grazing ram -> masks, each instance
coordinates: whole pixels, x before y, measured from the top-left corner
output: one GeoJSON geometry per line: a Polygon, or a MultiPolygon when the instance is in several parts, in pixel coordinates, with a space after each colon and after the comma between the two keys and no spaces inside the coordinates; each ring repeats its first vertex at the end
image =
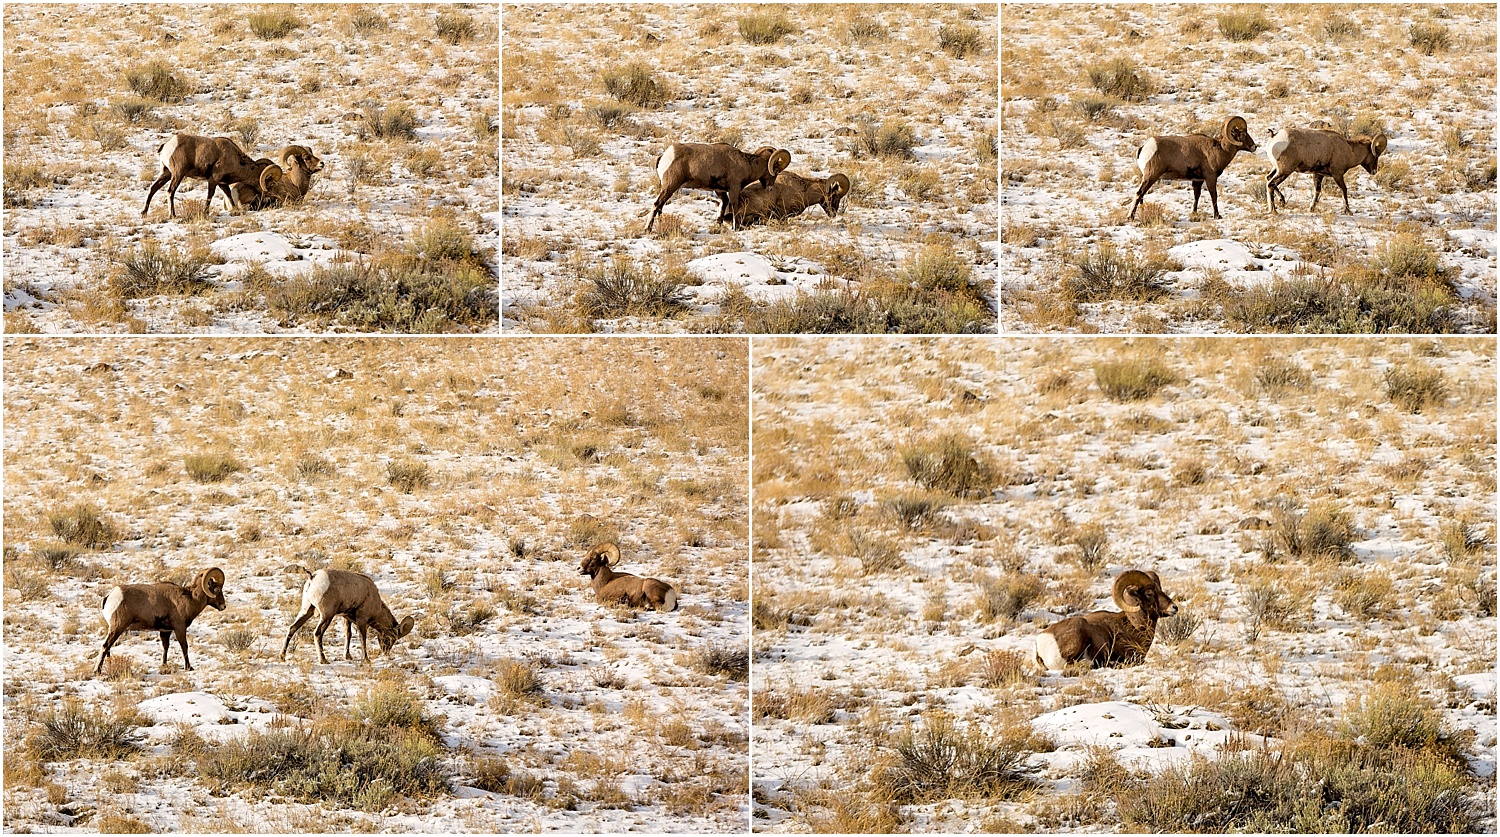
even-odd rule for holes
{"type": "Polygon", "coordinates": [[[257,184],[267,162],[253,160],[232,139],[221,137],[214,138],[180,133],[167,140],[158,148],[157,157],[163,169],[150,188],[147,201],[141,215],[146,218],[152,200],[159,189],[170,182],[169,191],[170,216],[175,218],[175,193],[183,179],[189,177],[208,180],[208,194],[205,207],[211,203],[216,189],[222,189],[226,199],[232,207],[240,206],[232,187],[236,184],[257,184]]]}
{"type": "Polygon", "coordinates": [[[1113,586],[1113,599],[1122,612],[1097,611],[1064,619],[1050,626],[1038,635],[1035,646],[1035,659],[1044,670],[1060,670],[1070,663],[1086,659],[1092,666],[1118,666],[1140,664],[1153,642],[1157,623],[1161,617],[1175,615],[1179,608],[1163,590],[1158,573],[1128,570],[1117,576],[1113,586]]]}
{"type": "MultiPolygon", "coordinates": [[[[789,171],[779,174],[773,185],[767,187],[753,182],[741,192],[740,225],[752,225],[772,220],[780,220],[796,216],[812,206],[821,206],[827,216],[831,218],[838,215],[841,200],[850,192],[851,181],[845,174],[835,174],[823,179],[807,178],[789,171]]],[[[727,212],[719,218],[720,223],[731,219],[727,212]]]]}
{"type": "Polygon", "coordinates": [[[410,616],[398,623],[382,599],[373,579],[366,575],[346,570],[324,569],[315,573],[301,566],[293,565],[286,568],[286,572],[299,571],[310,577],[303,587],[301,613],[288,629],[281,655],[283,660],[296,632],[317,612],[321,620],[315,630],[316,644],[321,662],[327,664],[323,643],[324,633],[335,618],[342,616],[346,623],[346,660],[350,658],[350,642],[354,628],[360,630],[363,661],[369,663],[367,641],[368,629],[373,628],[382,651],[388,653],[400,639],[409,634],[414,625],[414,617],[410,616]]]}
{"type": "Polygon", "coordinates": [[[1134,221],[1136,212],[1150,188],[1160,180],[1186,180],[1191,182],[1194,194],[1193,212],[1197,211],[1202,189],[1206,185],[1210,194],[1214,217],[1220,218],[1217,202],[1217,179],[1240,151],[1254,152],[1258,147],[1249,132],[1245,118],[1232,116],[1225,120],[1219,137],[1194,134],[1187,136],[1153,136],[1141,146],[1135,159],[1142,177],[1129,218],[1134,221]]]}
{"type": "Polygon", "coordinates": [[[162,666],[166,665],[171,637],[175,635],[182,651],[186,670],[193,671],[189,658],[186,629],[206,606],[222,611],[227,607],[224,595],[225,574],[220,568],[211,568],[198,573],[189,586],[185,587],[171,582],[120,585],[111,589],[103,599],[102,615],[107,627],[107,634],[96,667],[96,674],[101,673],[105,659],[111,655],[111,648],[124,633],[133,630],[159,631],[163,651],[162,666]]]}
{"type": "Polygon", "coordinates": [[[1362,136],[1351,139],[1334,130],[1284,128],[1268,143],[1268,153],[1277,168],[1266,174],[1268,208],[1275,214],[1275,198],[1280,197],[1283,207],[1287,201],[1278,186],[1294,173],[1307,172],[1314,175],[1315,191],[1310,211],[1315,210],[1319,199],[1324,178],[1331,177],[1341,190],[1347,214],[1352,215],[1344,175],[1350,169],[1360,165],[1372,174],[1376,172],[1380,158],[1387,148],[1388,139],[1382,132],[1371,138],[1362,136]]]}
{"type": "Polygon", "coordinates": [[[621,603],[634,607],[650,607],[658,611],[671,611],[676,609],[679,593],[674,586],[655,578],[644,578],[627,573],[620,573],[613,570],[610,565],[619,563],[621,555],[618,545],[612,542],[605,542],[592,547],[587,553],[580,566],[580,574],[591,577],[590,587],[595,593],[597,603],[621,603]]]}
{"type": "Polygon", "coordinates": [[[645,229],[650,232],[663,207],[680,188],[694,188],[714,191],[721,200],[720,217],[731,217],[737,230],[740,225],[741,192],[749,183],[758,182],[768,188],[791,161],[791,152],[766,146],[750,154],[725,143],[702,144],[689,143],[673,143],[657,158],[656,167],[661,186],[645,229]]]}

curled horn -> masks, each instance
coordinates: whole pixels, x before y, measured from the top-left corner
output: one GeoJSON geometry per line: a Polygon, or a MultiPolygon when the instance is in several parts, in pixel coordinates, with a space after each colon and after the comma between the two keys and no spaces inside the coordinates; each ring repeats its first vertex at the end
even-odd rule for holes
{"type": "Polygon", "coordinates": [[[613,565],[617,564],[621,558],[621,554],[618,545],[612,542],[605,542],[596,545],[590,549],[586,555],[585,561],[600,555],[605,557],[606,564],[613,565]]]}
{"type": "Polygon", "coordinates": [[[1120,607],[1122,611],[1141,611],[1142,605],[1138,591],[1144,586],[1152,583],[1152,579],[1147,574],[1137,570],[1132,570],[1121,574],[1115,581],[1113,587],[1113,595],[1116,605],[1120,607]]]}
{"type": "Polygon", "coordinates": [[[274,163],[272,163],[265,168],[261,173],[259,186],[262,193],[267,192],[270,184],[275,182],[284,176],[284,172],[282,168],[274,163]]]}
{"type": "Polygon", "coordinates": [[[786,169],[789,165],[791,161],[791,154],[787,149],[775,150],[768,162],[768,173],[773,177],[786,169]]]}
{"type": "Polygon", "coordinates": [[[846,195],[850,191],[851,183],[848,177],[842,174],[834,174],[825,180],[829,185],[829,197],[846,195]]]}
{"type": "Polygon", "coordinates": [[[1248,134],[1248,125],[1245,119],[1240,116],[1232,116],[1225,120],[1223,128],[1223,133],[1225,137],[1236,140],[1248,134]]]}
{"type": "Polygon", "coordinates": [[[1377,157],[1383,154],[1387,147],[1388,143],[1388,139],[1384,133],[1379,133],[1372,142],[1372,147],[1377,157]]]}
{"type": "Polygon", "coordinates": [[[212,568],[202,573],[205,589],[211,594],[216,594],[223,589],[226,579],[224,572],[218,568],[212,568]]]}

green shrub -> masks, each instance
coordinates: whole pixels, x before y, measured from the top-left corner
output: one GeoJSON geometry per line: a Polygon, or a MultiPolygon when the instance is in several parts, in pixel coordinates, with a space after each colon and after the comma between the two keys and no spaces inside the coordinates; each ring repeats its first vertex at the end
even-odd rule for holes
{"type": "Polygon", "coordinates": [[[31,554],[50,570],[55,571],[63,571],[71,567],[83,550],[75,545],[64,543],[43,543],[32,546],[31,554]]]}
{"type": "Polygon", "coordinates": [[[438,38],[453,46],[477,36],[478,28],[473,19],[467,15],[457,11],[445,11],[438,14],[434,22],[434,31],[438,38]]]}
{"type": "Polygon", "coordinates": [[[710,643],[696,648],[691,654],[691,664],[694,669],[709,675],[725,676],[732,681],[743,681],[748,678],[749,668],[749,651],[747,646],[718,643],[710,643]]]}
{"type": "Polygon", "coordinates": [[[1339,42],[1351,38],[1358,38],[1362,33],[1362,28],[1358,23],[1348,16],[1337,13],[1331,13],[1323,19],[1322,27],[1323,35],[1328,40],[1339,42]]]}
{"type": "Polygon", "coordinates": [[[189,295],[200,293],[212,287],[209,277],[209,269],[215,262],[209,253],[199,250],[180,250],[165,248],[153,240],[115,256],[116,270],[111,273],[110,285],[125,300],[162,294],[189,295]]]}
{"type": "Polygon", "coordinates": [[[652,269],[644,268],[627,258],[616,258],[605,264],[593,269],[584,277],[576,296],[576,304],[583,315],[590,318],[614,318],[630,316],[671,317],[685,312],[688,307],[688,297],[681,282],[652,269]]]}
{"type": "Polygon", "coordinates": [[[847,31],[849,39],[855,43],[863,44],[876,40],[885,40],[889,34],[885,26],[877,19],[873,17],[860,16],[849,23],[847,31]]]}
{"type": "Polygon", "coordinates": [[[230,455],[214,453],[213,454],[191,455],[184,456],[184,467],[189,477],[200,483],[214,483],[223,481],[229,476],[243,469],[242,465],[230,455]]]}
{"type": "Polygon", "coordinates": [[[410,732],[427,738],[435,742],[441,742],[438,720],[426,714],[422,700],[404,684],[399,682],[384,681],[375,683],[354,700],[350,707],[351,718],[365,726],[383,732],[410,732]]]}
{"type": "Polygon", "coordinates": [[[937,437],[913,443],[897,451],[908,477],[927,490],[941,492],[957,497],[986,497],[993,489],[997,480],[994,462],[968,438],[959,434],[946,434],[937,437]]]}
{"type": "Polygon", "coordinates": [[[1143,400],[1152,397],[1161,389],[1178,381],[1177,375],[1161,361],[1154,357],[1143,357],[1120,361],[1099,363],[1094,366],[1096,382],[1102,392],[1110,399],[1121,402],[1143,400]]]}
{"type": "Polygon", "coordinates": [[[1452,45],[1453,40],[1447,28],[1439,24],[1425,23],[1412,23],[1408,29],[1407,36],[1411,45],[1424,55],[1431,56],[1438,52],[1446,50],[1452,45]]]}
{"type": "Polygon", "coordinates": [[[940,27],[938,39],[940,48],[954,58],[962,59],[970,55],[980,54],[984,49],[987,39],[977,27],[959,23],[940,27]]]}
{"type": "Polygon", "coordinates": [[[925,291],[936,291],[958,294],[972,293],[971,279],[972,273],[971,265],[960,255],[949,248],[941,245],[933,244],[922,247],[898,274],[899,279],[925,291]]]}
{"type": "Polygon", "coordinates": [[[777,43],[784,36],[795,31],[791,24],[779,14],[755,14],[742,16],[738,20],[738,30],[742,38],[748,43],[761,45],[777,43]]]}
{"type": "MultiPolygon", "coordinates": [[[[920,529],[935,521],[937,514],[951,502],[950,496],[940,492],[901,492],[882,499],[882,506],[900,527],[907,530],[920,529]]],[[[888,549],[867,549],[859,556],[868,569],[880,571],[904,565],[904,561],[898,561],[887,556],[900,556],[893,543],[888,549]]]]}
{"type": "Polygon", "coordinates": [[[1032,769],[1025,764],[1030,755],[1024,737],[1007,733],[990,733],[977,726],[960,728],[947,713],[940,710],[930,710],[922,715],[920,729],[914,724],[896,733],[888,746],[892,760],[872,777],[880,793],[898,803],[922,803],[953,799],[982,799],[991,802],[1013,798],[1033,787],[1032,769]]]}
{"type": "Polygon", "coordinates": [[[1256,369],[1256,382],[1263,390],[1274,395],[1289,390],[1304,390],[1311,385],[1311,375],[1307,370],[1292,360],[1278,356],[1271,356],[1264,359],[1256,369]]]}
{"type": "Polygon", "coordinates": [[[156,102],[142,98],[133,98],[116,101],[110,107],[122,121],[133,124],[139,124],[147,120],[155,106],[156,102]]]}
{"type": "Polygon", "coordinates": [[[1093,87],[1104,95],[1129,102],[1144,101],[1153,91],[1153,85],[1147,76],[1142,73],[1130,59],[1122,57],[1089,65],[1085,70],[1093,87]]]}
{"type": "Polygon", "coordinates": [[[115,530],[103,517],[97,508],[88,504],[77,504],[62,511],[50,513],[47,518],[48,525],[53,534],[65,542],[87,549],[106,549],[113,543],[116,536],[115,530]]]}
{"type": "Polygon", "coordinates": [[[358,330],[415,333],[440,333],[478,330],[498,319],[494,275],[487,269],[479,269],[471,263],[457,264],[450,261],[426,262],[403,258],[342,262],[288,277],[270,276],[250,283],[250,290],[264,295],[266,308],[286,325],[308,320],[341,324],[358,330]]]}
{"type": "Polygon", "coordinates": [[[1259,10],[1251,7],[1243,7],[1233,11],[1219,14],[1217,18],[1218,28],[1221,34],[1227,39],[1234,42],[1250,41],[1273,28],[1259,10]]]}
{"type": "Polygon", "coordinates": [[[416,138],[417,117],[405,102],[398,102],[386,107],[373,102],[367,102],[362,105],[360,122],[357,129],[360,139],[388,139],[409,141],[416,138]]]}
{"type": "Polygon", "coordinates": [[[1411,362],[1386,369],[1383,378],[1386,398],[1408,412],[1417,413],[1430,406],[1442,406],[1448,395],[1448,389],[1443,372],[1439,369],[1417,362],[1411,362]]]}
{"type": "Polygon", "coordinates": [[[410,246],[411,253],[433,262],[446,261],[480,267],[484,266],[473,237],[466,229],[445,218],[434,218],[414,234],[410,246]]]}
{"type": "Polygon", "coordinates": [[[450,793],[445,749],[428,735],[398,728],[367,726],[336,718],[299,729],[274,730],[265,734],[254,732],[207,749],[196,759],[200,778],[217,792],[242,787],[289,797],[298,801],[377,812],[387,809],[403,797],[428,798],[450,793]]]}
{"type": "Polygon", "coordinates": [[[1454,295],[1451,289],[1404,279],[1392,279],[1376,271],[1357,267],[1340,271],[1332,277],[1298,276],[1231,291],[1223,306],[1226,320],[1252,331],[1270,331],[1286,333],[1450,333],[1458,330],[1454,295]]]}
{"type": "Polygon", "coordinates": [[[255,35],[263,39],[278,39],[283,38],[303,25],[300,19],[291,11],[285,8],[273,8],[267,11],[252,13],[247,17],[248,26],[255,35]]]}
{"type": "Polygon", "coordinates": [[[857,153],[866,156],[899,159],[910,159],[914,157],[913,149],[919,142],[914,130],[909,124],[900,120],[884,121],[871,117],[859,119],[859,125],[855,139],[857,153]]]}
{"type": "Polygon", "coordinates": [[[1306,833],[1465,833],[1477,828],[1480,813],[1469,797],[1473,788],[1462,770],[1432,752],[1398,747],[1389,749],[1316,740],[1299,744],[1227,754],[1214,761],[1196,757],[1184,765],[1176,765],[1115,795],[1124,828],[1134,831],[1217,833],[1301,832],[1306,833]]]}
{"type": "Polygon", "coordinates": [[[606,93],[618,101],[646,109],[660,108],[671,99],[664,85],[656,80],[649,66],[639,62],[629,64],[623,69],[608,69],[601,72],[601,80],[606,93]]]}
{"type": "Polygon", "coordinates": [[[133,67],[125,72],[125,78],[129,87],[136,95],[160,102],[178,102],[184,99],[188,92],[187,86],[173,71],[172,66],[163,61],[157,60],[142,66],[133,67]]]}
{"type": "Polygon", "coordinates": [[[1013,620],[1040,598],[1045,591],[1045,586],[1041,579],[1033,575],[1012,573],[997,579],[980,579],[979,613],[981,620],[988,623],[1001,618],[1013,620]]]}
{"type": "Polygon", "coordinates": [[[1143,302],[1154,302],[1170,294],[1170,285],[1162,279],[1171,269],[1172,265],[1166,258],[1158,256],[1140,257],[1120,249],[1106,242],[1076,258],[1072,263],[1073,270],[1063,283],[1063,291],[1071,299],[1081,302],[1095,302],[1110,299],[1122,299],[1143,302]]]}
{"type": "Polygon", "coordinates": [[[140,736],[133,718],[85,708],[75,700],[65,700],[61,706],[40,718],[29,739],[29,749],[42,761],[70,761],[81,758],[120,759],[133,755],[140,750],[140,736]]]}
{"type": "Polygon", "coordinates": [[[425,463],[419,461],[407,459],[391,460],[387,465],[386,472],[388,483],[403,493],[409,494],[418,489],[429,487],[432,481],[431,471],[425,463]]]}

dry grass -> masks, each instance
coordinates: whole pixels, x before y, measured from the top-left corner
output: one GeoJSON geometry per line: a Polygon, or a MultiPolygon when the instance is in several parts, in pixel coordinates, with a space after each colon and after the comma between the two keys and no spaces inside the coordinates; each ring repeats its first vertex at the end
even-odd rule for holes
{"type": "MultiPolygon", "coordinates": [[[[63,801],[47,802],[46,782],[76,800],[117,756],[92,755],[146,725],[155,750],[132,756],[146,784],[164,769],[193,794],[215,794],[216,811],[245,823],[267,813],[251,801],[275,798],[274,813],[318,804],[346,830],[373,830],[396,808],[456,831],[506,831],[489,797],[453,796],[447,783],[472,759],[497,758],[493,743],[523,726],[536,748],[505,754],[506,768],[486,767],[484,782],[507,789],[506,809],[560,829],[585,830],[578,810],[608,803],[637,827],[743,829],[747,684],[747,350],[745,339],[493,341],[428,339],[59,341],[9,336],[5,347],[7,728],[25,737],[74,684],[94,684],[79,704],[88,723],[54,748],[71,766],[6,804],[7,828],[42,828],[63,801]],[[110,586],[164,578],[184,582],[210,564],[225,569],[227,610],[205,610],[188,630],[194,672],[159,667],[161,647],[153,633],[126,634],[102,677],[91,678],[100,639],[97,605],[110,586]],[[306,578],[286,565],[352,569],[373,576],[396,617],[415,616],[416,628],[386,654],[371,640],[372,663],[343,661],[341,619],[324,638],[331,664],[317,663],[305,628],[284,662],[277,656],[306,578]],[[577,570],[583,548],[572,541],[603,536],[622,542],[625,570],[669,579],[683,591],[680,610],[662,614],[599,606],[577,570]],[[212,695],[235,714],[235,723],[181,734],[116,708],[192,690],[212,695]],[[650,789],[625,793],[577,782],[545,753],[548,743],[607,756],[654,778],[650,789]],[[626,699],[639,704],[638,721],[606,707],[626,699]],[[664,716],[677,721],[663,744],[652,731],[664,716]],[[123,734],[109,733],[94,717],[127,721],[123,734]],[[362,766],[363,777],[337,761],[341,751],[362,766]],[[572,453],[586,439],[594,455],[572,453]]],[[[134,815],[156,828],[177,809],[134,815]]]]}

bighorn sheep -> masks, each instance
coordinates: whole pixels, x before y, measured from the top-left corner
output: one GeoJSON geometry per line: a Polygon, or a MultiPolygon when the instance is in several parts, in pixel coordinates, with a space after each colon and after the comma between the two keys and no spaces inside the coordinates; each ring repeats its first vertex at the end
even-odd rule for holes
{"type": "Polygon", "coordinates": [[[1217,180],[1239,151],[1254,152],[1258,146],[1249,133],[1244,117],[1232,116],[1224,121],[1220,137],[1211,137],[1200,134],[1185,136],[1153,136],[1142,145],[1135,161],[1143,176],[1129,217],[1133,221],[1146,193],[1159,180],[1186,180],[1191,182],[1194,194],[1193,212],[1197,211],[1202,189],[1206,184],[1212,201],[1214,218],[1221,218],[1217,205],[1217,180]]]}
{"type": "Polygon", "coordinates": [[[342,616],[346,623],[346,659],[351,659],[350,645],[353,629],[359,629],[364,662],[369,663],[367,643],[368,629],[373,628],[382,651],[389,652],[399,640],[411,632],[415,619],[410,615],[399,623],[383,601],[373,580],[367,575],[346,570],[324,569],[315,573],[301,566],[293,565],[286,568],[286,572],[299,571],[310,577],[303,587],[300,614],[288,629],[281,656],[284,660],[292,638],[316,611],[321,619],[314,633],[320,661],[327,664],[323,643],[324,633],[335,618],[342,616]]]}
{"type": "Polygon", "coordinates": [[[1092,666],[1134,665],[1142,661],[1153,642],[1157,622],[1161,617],[1175,615],[1179,608],[1162,589],[1158,573],[1128,570],[1117,576],[1113,586],[1113,599],[1122,612],[1097,611],[1064,619],[1050,626],[1038,635],[1035,646],[1035,658],[1041,667],[1048,670],[1062,669],[1069,663],[1087,659],[1092,666]]]}
{"type": "Polygon", "coordinates": [[[766,146],[752,153],[744,152],[726,143],[703,144],[689,143],[673,143],[657,158],[656,167],[661,186],[645,229],[650,232],[663,207],[678,189],[685,187],[715,191],[721,201],[720,216],[730,215],[736,229],[740,227],[741,191],[747,184],[758,181],[768,188],[791,161],[791,152],[766,146]]]}
{"type": "MultiPolygon", "coordinates": [[[[778,220],[797,216],[811,206],[821,206],[828,217],[837,217],[842,198],[850,192],[851,181],[845,174],[835,174],[823,179],[807,178],[789,171],[779,173],[774,185],[766,187],[754,182],[741,191],[741,225],[751,225],[774,219],[778,220]]],[[[721,223],[731,217],[727,213],[718,218],[721,223]]]]}
{"type": "Polygon", "coordinates": [[[182,651],[186,670],[191,671],[186,633],[187,628],[206,606],[222,611],[227,607],[224,595],[225,574],[219,567],[200,571],[187,588],[171,582],[120,585],[111,589],[103,599],[102,615],[107,627],[107,633],[96,669],[96,674],[101,673],[105,659],[111,655],[111,648],[124,633],[133,630],[159,631],[163,651],[163,667],[167,662],[170,638],[175,635],[182,651]]]}
{"type": "Polygon", "coordinates": [[[216,188],[222,189],[231,206],[239,206],[231,186],[238,183],[258,184],[264,165],[250,157],[231,139],[222,137],[213,138],[180,133],[167,140],[158,148],[157,158],[162,167],[161,173],[150,189],[146,203],[141,214],[144,219],[156,192],[170,181],[169,202],[171,217],[175,218],[175,192],[184,177],[202,178],[208,180],[208,194],[205,206],[212,202],[216,188]]]}
{"type": "Polygon", "coordinates": [[[1310,211],[1316,209],[1324,178],[1330,176],[1342,191],[1347,215],[1351,213],[1344,176],[1349,169],[1360,165],[1372,174],[1376,172],[1380,158],[1387,147],[1388,139],[1382,132],[1373,137],[1362,136],[1351,139],[1336,131],[1284,128],[1268,143],[1268,153],[1277,169],[1266,174],[1267,200],[1271,212],[1276,213],[1274,197],[1280,197],[1284,207],[1286,198],[1278,187],[1294,173],[1307,172],[1314,175],[1315,191],[1310,211]]]}
{"type": "Polygon", "coordinates": [[[323,163],[308,147],[299,145],[288,145],[277,151],[275,161],[264,158],[256,162],[263,166],[255,184],[239,184],[232,187],[238,202],[256,208],[301,201],[311,189],[312,175],[323,169],[323,163]]]}
{"type": "Polygon", "coordinates": [[[615,572],[610,566],[620,561],[620,551],[618,545],[612,542],[605,542],[592,547],[586,554],[580,567],[580,574],[591,577],[590,587],[595,591],[597,603],[623,603],[633,607],[650,607],[658,611],[672,611],[676,609],[679,593],[674,586],[655,578],[643,578],[632,574],[615,572]]]}

